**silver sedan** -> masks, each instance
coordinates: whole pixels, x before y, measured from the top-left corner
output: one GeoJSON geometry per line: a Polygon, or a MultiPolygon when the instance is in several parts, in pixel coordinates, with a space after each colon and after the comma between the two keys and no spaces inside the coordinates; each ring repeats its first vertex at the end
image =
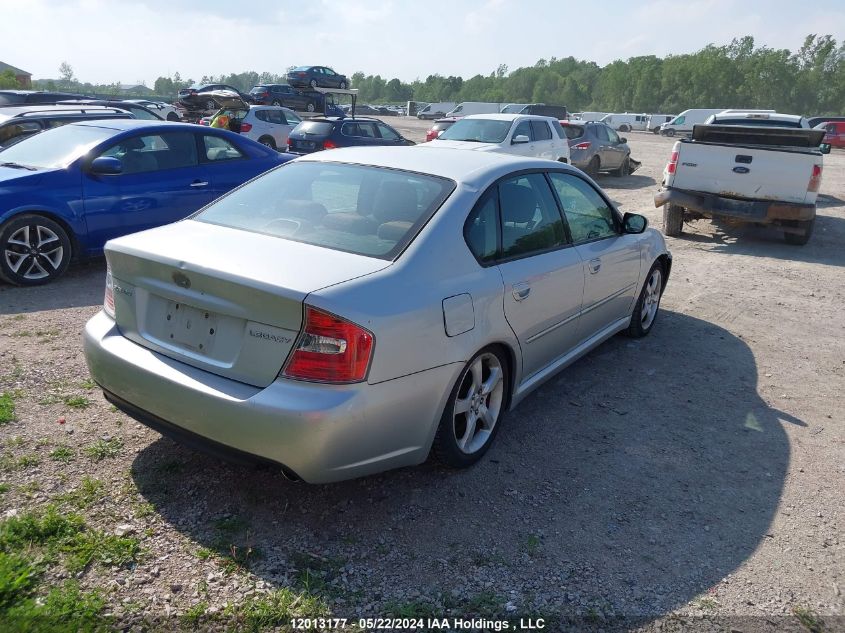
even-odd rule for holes
{"type": "Polygon", "coordinates": [[[555,373],[618,332],[644,337],[653,327],[672,261],[663,239],[639,214],[621,214],[593,181],[578,170],[557,162],[459,150],[407,148],[345,148],[300,158],[255,179],[181,222],[112,240],[105,246],[108,268],[104,309],[85,326],[84,347],[91,373],[112,403],[147,425],[182,442],[231,456],[274,463],[290,476],[314,483],[335,481],[422,462],[431,454],[454,468],[472,465],[490,448],[505,413],[555,373]]]}

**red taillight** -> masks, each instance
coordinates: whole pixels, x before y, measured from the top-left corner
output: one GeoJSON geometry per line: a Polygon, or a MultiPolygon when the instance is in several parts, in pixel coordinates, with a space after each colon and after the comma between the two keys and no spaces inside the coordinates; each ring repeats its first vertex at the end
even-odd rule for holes
{"type": "Polygon", "coordinates": [[[281,374],[287,377],[301,380],[332,383],[347,383],[360,382],[366,378],[374,342],[373,334],[351,322],[318,309],[306,306],[304,326],[296,347],[281,374]]]}
{"type": "Polygon", "coordinates": [[[584,142],[576,144],[573,148],[575,149],[582,150],[590,149],[589,148],[591,147],[591,143],[589,142],[584,142]]]}
{"type": "Polygon", "coordinates": [[[668,174],[675,174],[676,172],[677,164],[679,156],[679,148],[680,146],[678,142],[676,142],[671,153],[669,161],[666,166],[666,170],[668,174]]]}
{"type": "Polygon", "coordinates": [[[289,146],[293,146],[294,145],[294,141],[293,139],[289,137],[287,141],[287,143],[289,146]]]}
{"type": "Polygon", "coordinates": [[[243,133],[249,132],[252,128],[252,124],[246,123],[241,123],[240,128],[240,132],[243,133]]]}
{"type": "Polygon", "coordinates": [[[210,121],[208,120],[200,119],[199,122],[200,125],[208,126],[210,125],[210,121]]]}
{"type": "Polygon", "coordinates": [[[324,141],[323,146],[324,149],[333,149],[338,147],[336,143],[329,139],[328,139],[324,141]]]}
{"type": "Polygon", "coordinates": [[[818,192],[820,187],[822,172],[822,165],[814,165],[813,168],[811,177],[808,183],[807,192],[818,192]]]}
{"type": "Polygon", "coordinates": [[[113,280],[110,268],[107,266],[106,277],[105,292],[103,305],[105,313],[114,318],[115,316],[114,296],[113,289],[113,280]]]}

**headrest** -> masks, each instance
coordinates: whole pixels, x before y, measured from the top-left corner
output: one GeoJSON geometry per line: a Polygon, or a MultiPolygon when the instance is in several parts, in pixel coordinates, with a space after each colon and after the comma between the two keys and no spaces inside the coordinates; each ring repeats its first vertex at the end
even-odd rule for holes
{"type": "Polygon", "coordinates": [[[512,183],[508,183],[501,186],[500,191],[500,195],[502,210],[502,222],[525,223],[531,221],[535,216],[537,205],[537,197],[533,189],[529,187],[512,183]]]}
{"type": "Polygon", "coordinates": [[[373,215],[382,222],[397,221],[406,221],[415,222],[419,216],[419,211],[417,205],[417,192],[414,186],[406,182],[389,182],[383,182],[376,196],[373,206],[373,215]]]}

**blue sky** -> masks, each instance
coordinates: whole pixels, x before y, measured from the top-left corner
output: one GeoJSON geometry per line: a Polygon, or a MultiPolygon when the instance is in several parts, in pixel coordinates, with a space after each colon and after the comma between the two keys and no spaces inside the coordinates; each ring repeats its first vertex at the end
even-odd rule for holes
{"type": "Polygon", "coordinates": [[[291,65],[322,64],[349,75],[356,71],[408,80],[434,73],[461,75],[488,74],[503,62],[512,70],[544,58],[573,56],[603,64],[637,55],[692,52],[709,43],[728,43],[732,38],[752,34],[757,42],[775,48],[797,49],[807,33],[829,34],[845,39],[845,0],[769,0],[605,0],[597,3],[556,0],[456,0],[452,2],[427,2],[423,0],[131,0],[0,0],[1,21],[0,60],[32,72],[36,78],[57,77],[60,62],[69,61],[80,80],[101,83],[146,81],[150,86],[157,76],[180,72],[184,78],[249,70],[281,72],[291,65]]]}

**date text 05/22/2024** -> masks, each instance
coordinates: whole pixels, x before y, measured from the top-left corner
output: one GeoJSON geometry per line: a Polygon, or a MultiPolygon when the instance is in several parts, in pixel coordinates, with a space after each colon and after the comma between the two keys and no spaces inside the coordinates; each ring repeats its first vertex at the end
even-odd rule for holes
{"type": "Polygon", "coordinates": [[[321,631],[333,629],[342,631],[353,625],[366,631],[426,631],[437,630],[448,631],[475,630],[498,631],[540,631],[546,628],[544,618],[521,618],[517,621],[476,618],[435,618],[360,618],[356,619],[342,618],[293,618],[291,622],[293,630],[317,630],[321,631]]]}

